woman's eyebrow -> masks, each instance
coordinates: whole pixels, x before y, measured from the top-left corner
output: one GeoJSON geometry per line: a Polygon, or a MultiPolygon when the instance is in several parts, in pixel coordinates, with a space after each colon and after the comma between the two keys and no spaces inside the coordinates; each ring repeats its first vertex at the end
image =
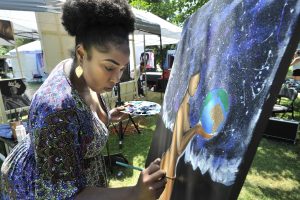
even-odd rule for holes
{"type": "Polygon", "coordinates": [[[112,59],[106,59],[103,61],[108,61],[116,65],[120,65],[118,62],[112,59]]]}

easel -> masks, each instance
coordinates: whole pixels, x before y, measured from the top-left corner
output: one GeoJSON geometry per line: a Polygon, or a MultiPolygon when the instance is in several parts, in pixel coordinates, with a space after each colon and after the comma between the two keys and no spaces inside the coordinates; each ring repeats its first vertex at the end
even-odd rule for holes
{"type": "MultiPolygon", "coordinates": [[[[113,124],[112,123],[113,127],[118,134],[119,138],[119,149],[122,149],[123,145],[124,134],[129,123],[129,121],[130,120],[134,126],[137,132],[140,134],[140,132],[131,115],[129,115],[129,120],[128,119],[127,123],[124,129],[123,128],[123,124],[121,119],[118,123],[118,128],[113,124]]],[[[116,164],[114,163],[117,161],[128,164],[128,160],[126,159],[122,153],[114,154],[115,155],[110,155],[109,146],[107,142],[106,146],[107,152],[107,162],[110,169],[111,173],[113,173],[112,166],[116,164]]],[[[117,100],[115,106],[116,107],[118,107],[124,105],[124,102],[121,100],[120,85],[118,82],[114,88],[114,90],[117,94],[117,100]]]]}
{"type": "MultiPolygon", "coordinates": [[[[114,124],[113,125],[113,126],[116,132],[118,133],[119,137],[119,149],[122,149],[123,145],[124,134],[127,128],[130,121],[134,126],[139,135],[140,133],[138,127],[134,121],[131,115],[129,113],[129,120],[127,120],[127,123],[124,129],[123,128],[123,124],[122,120],[118,122],[118,130],[114,124]]],[[[118,107],[124,105],[124,103],[121,99],[120,84],[121,83],[117,83],[114,89],[117,94],[117,100],[115,106],[116,107],[118,107]]]]}

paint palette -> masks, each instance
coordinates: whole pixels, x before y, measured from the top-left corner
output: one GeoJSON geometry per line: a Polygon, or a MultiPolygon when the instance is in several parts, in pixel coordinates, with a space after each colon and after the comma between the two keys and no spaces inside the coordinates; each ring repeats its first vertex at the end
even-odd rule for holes
{"type": "Polygon", "coordinates": [[[154,102],[144,101],[128,101],[130,102],[126,102],[124,106],[125,106],[125,110],[123,112],[128,114],[135,115],[154,115],[159,113],[161,108],[162,107],[158,104],[154,102]]]}

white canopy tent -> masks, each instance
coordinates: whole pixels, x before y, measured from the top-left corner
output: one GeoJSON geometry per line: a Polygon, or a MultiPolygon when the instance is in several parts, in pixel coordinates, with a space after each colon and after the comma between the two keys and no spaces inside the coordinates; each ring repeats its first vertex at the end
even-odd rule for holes
{"type": "MultiPolygon", "coordinates": [[[[12,21],[14,23],[15,31],[18,35],[23,34],[23,36],[30,37],[37,39],[38,38],[37,29],[34,13],[30,12],[24,12],[24,11],[47,12],[59,13],[61,10],[61,5],[65,0],[12,0],[8,1],[0,1],[0,8],[3,9],[7,9],[7,11],[3,11],[0,10],[0,18],[12,21]],[[18,25],[21,24],[28,29],[26,30],[18,25]],[[14,10],[12,11],[8,11],[9,10],[14,10]]],[[[140,54],[144,49],[144,45],[148,46],[159,45],[172,44],[176,44],[179,40],[181,32],[181,28],[176,26],[157,16],[149,12],[144,11],[133,8],[133,11],[136,17],[136,24],[137,30],[135,31],[134,38],[130,39],[135,42],[134,50],[132,47],[132,51],[136,50],[135,55],[140,55],[140,54]],[[160,31],[157,30],[157,25],[161,26],[160,27],[160,31]],[[161,35],[161,42],[159,36],[156,35],[161,35]]],[[[136,65],[139,60],[138,56],[135,56],[136,59],[131,58],[132,65],[136,65]]]]}
{"type": "MultiPolygon", "coordinates": [[[[179,27],[155,15],[149,12],[132,8],[133,11],[136,18],[144,20],[145,22],[157,24],[160,26],[162,39],[162,45],[169,44],[175,44],[179,41],[182,29],[179,27]]],[[[159,38],[152,34],[147,34],[146,32],[145,37],[146,35],[145,42],[146,46],[160,45],[160,41],[159,38]]],[[[145,33],[139,33],[138,29],[135,33],[135,42],[137,46],[142,45],[143,45],[143,36],[141,36],[145,33]]]]}
{"type": "Polygon", "coordinates": [[[0,1],[0,8],[4,10],[15,10],[26,11],[45,12],[57,12],[60,10],[61,4],[64,0],[7,0],[5,0],[0,1]]]}
{"type": "MultiPolygon", "coordinates": [[[[44,54],[44,63],[46,72],[50,72],[57,63],[66,58],[70,57],[70,53],[74,48],[74,39],[67,34],[61,24],[61,18],[59,13],[61,9],[61,3],[66,0],[11,0],[6,2],[0,1],[0,8],[11,10],[25,10],[36,11],[36,20],[39,34],[41,37],[41,43],[44,54]]],[[[131,68],[138,63],[139,65],[139,54],[144,51],[145,46],[159,45],[161,46],[165,44],[175,44],[180,40],[181,28],[178,27],[148,12],[138,10],[133,8],[133,11],[136,17],[136,30],[130,38],[131,44],[131,56],[130,60],[131,64],[131,68]]],[[[121,89],[126,92],[128,91],[121,89]]]]}
{"type": "MultiPolygon", "coordinates": [[[[38,75],[42,76],[44,75],[44,71],[42,57],[42,52],[41,45],[39,40],[32,42],[18,47],[19,58],[21,63],[22,63],[22,71],[23,75],[26,80],[32,80],[34,75],[38,75]]],[[[19,69],[19,64],[16,59],[9,59],[9,60],[14,72],[15,77],[21,77],[21,73],[19,69]]],[[[12,49],[14,50],[9,51],[8,55],[11,57],[15,57],[16,55],[16,49],[12,49]]]]}
{"type": "MultiPolygon", "coordinates": [[[[14,39],[19,38],[21,38],[38,39],[39,37],[37,30],[36,22],[35,18],[35,14],[31,12],[18,11],[4,10],[0,10],[0,20],[5,20],[9,21],[12,27],[14,39]]],[[[18,49],[15,45],[15,41],[13,40],[10,41],[6,39],[2,38],[0,38],[0,45],[7,46],[15,46],[14,53],[9,53],[4,56],[0,56],[3,58],[9,59],[12,64],[13,62],[14,70],[18,72],[14,75],[17,77],[24,77],[23,71],[24,69],[23,61],[22,63],[21,61],[18,49]]]]}
{"type": "MultiPolygon", "coordinates": [[[[130,41],[134,42],[131,46],[131,52],[136,52],[131,55],[131,68],[138,63],[139,65],[139,56],[144,50],[144,46],[162,45],[171,44],[175,44],[179,41],[181,32],[182,29],[170,23],[151,13],[133,8],[133,11],[136,17],[136,29],[133,35],[130,36],[130,41]]],[[[42,37],[42,44],[45,54],[49,53],[44,48],[48,48],[48,45],[53,45],[58,42],[62,44],[59,48],[61,54],[63,58],[69,57],[71,51],[74,47],[74,38],[70,37],[65,31],[61,23],[61,18],[60,14],[54,13],[36,13],[36,15],[39,32],[42,37]],[[56,37],[56,41],[54,41],[55,36],[56,37]],[[50,42],[49,39],[55,43],[50,42]],[[47,42],[43,42],[44,41],[49,41],[47,42]],[[44,38],[47,37],[48,39],[44,38]]],[[[46,67],[50,70],[59,60],[61,56],[57,55],[51,58],[51,63],[47,63],[46,59],[46,67]],[[54,60],[56,63],[53,63],[54,60]]],[[[47,60],[47,54],[46,57],[47,60]]]]}
{"type": "Polygon", "coordinates": [[[131,35],[130,39],[133,41],[134,45],[134,50],[132,47],[131,52],[135,52],[134,55],[136,56],[131,56],[131,60],[130,61],[131,65],[130,68],[133,69],[140,61],[140,57],[141,53],[145,51],[145,46],[163,45],[170,44],[177,44],[180,38],[181,33],[182,29],[179,27],[153,14],[149,12],[132,8],[135,15],[137,19],[143,20],[146,23],[152,23],[156,24],[160,26],[160,33],[154,32],[141,31],[140,29],[135,30],[134,35],[131,35]]]}
{"type": "MultiPolygon", "coordinates": [[[[23,38],[38,39],[39,37],[35,18],[35,14],[32,12],[20,11],[4,10],[0,10],[0,19],[3,20],[7,20],[12,22],[14,31],[14,36],[17,38],[23,38]]],[[[6,45],[1,43],[0,43],[0,45],[6,45]]]]}

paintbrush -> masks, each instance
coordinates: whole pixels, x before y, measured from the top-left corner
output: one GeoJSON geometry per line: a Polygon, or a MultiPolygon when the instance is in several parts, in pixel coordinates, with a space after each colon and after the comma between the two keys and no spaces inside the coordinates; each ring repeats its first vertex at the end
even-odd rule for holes
{"type": "MultiPolygon", "coordinates": [[[[145,169],[142,168],[130,165],[128,165],[128,164],[117,161],[116,160],[116,164],[120,166],[122,166],[126,168],[134,169],[135,170],[142,171],[145,169]]],[[[167,179],[175,180],[177,178],[175,177],[170,177],[166,176],[167,179]]]]}

